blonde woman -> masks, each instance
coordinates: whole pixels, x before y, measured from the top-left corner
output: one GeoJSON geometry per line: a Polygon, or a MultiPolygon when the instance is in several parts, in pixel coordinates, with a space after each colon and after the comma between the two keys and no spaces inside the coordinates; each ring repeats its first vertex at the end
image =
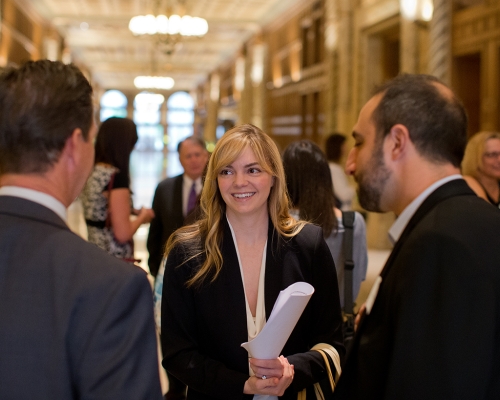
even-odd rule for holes
{"type": "MultiPolygon", "coordinates": [[[[163,284],[161,336],[165,368],[188,386],[187,399],[235,399],[239,398],[270,399],[296,399],[298,392],[327,377],[322,355],[309,349],[317,343],[331,344],[343,356],[340,303],[334,263],[320,227],[294,220],[289,214],[289,204],[281,158],[275,143],[259,129],[251,125],[242,125],[226,133],[218,143],[211,157],[201,198],[202,218],[196,223],[176,231],[167,242],[165,274],[163,284]],[[315,292],[287,342],[279,358],[271,360],[252,359],[240,345],[259,334],[269,316],[279,292],[298,280],[313,284],[315,292]]],[[[308,391],[308,399],[315,398],[313,391],[308,391]]]]}
{"type": "Polygon", "coordinates": [[[480,197],[484,198],[485,200],[498,207],[500,207],[500,133],[496,132],[478,132],[468,142],[462,164],[462,174],[469,185],[476,193],[480,197]]]}

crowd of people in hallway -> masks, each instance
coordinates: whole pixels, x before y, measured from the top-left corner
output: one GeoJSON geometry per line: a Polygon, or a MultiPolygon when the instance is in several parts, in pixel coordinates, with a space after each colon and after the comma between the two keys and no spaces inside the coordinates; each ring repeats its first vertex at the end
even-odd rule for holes
{"type": "Polygon", "coordinates": [[[325,140],[325,150],[310,140],[294,141],[281,152],[272,138],[255,125],[241,124],[223,134],[210,155],[202,138],[190,135],[179,142],[177,150],[184,173],[159,182],[151,208],[134,209],[131,199],[129,160],[138,136],[133,120],[113,117],[96,126],[93,117],[92,87],[76,66],[40,59],[2,72],[0,80],[0,398],[5,399],[234,399],[497,399],[500,395],[500,218],[500,133],[480,132],[467,141],[467,116],[463,105],[450,88],[430,75],[401,75],[379,86],[361,110],[353,131],[354,147],[346,154],[346,137],[336,132],[325,140]],[[368,267],[365,216],[352,210],[356,192],[340,163],[346,158],[345,170],[356,182],[360,211],[393,212],[397,217],[388,234],[394,249],[357,316],[357,329],[352,341],[346,342],[346,324],[368,267]],[[251,355],[240,345],[257,337],[264,328],[280,292],[296,282],[307,282],[315,291],[276,359],[264,359],[251,355]],[[147,243],[150,274],[155,278],[153,292],[146,273],[134,265],[133,233],[144,223],[151,223],[147,243]],[[80,193],[89,234],[87,241],[72,233],[65,222],[66,209],[80,193]],[[159,376],[161,367],[168,372],[169,390],[163,394],[159,376]],[[158,366],[158,339],[162,362],[158,366]]]}

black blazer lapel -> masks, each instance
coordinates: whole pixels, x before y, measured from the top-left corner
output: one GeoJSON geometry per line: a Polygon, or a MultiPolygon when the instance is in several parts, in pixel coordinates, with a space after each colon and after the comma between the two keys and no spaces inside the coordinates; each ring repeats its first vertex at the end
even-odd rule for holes
{"type": "Polygon", "coordinates": [[[175,178],[173,195],[173,210],[172,215],[175,219],[174,230],[182,226],[184,222],[183,209],[183,197],[182,193],[183,187],[183,175],[181,174],[175,178]]]}
{"type": "MultiPolygon", "coordinates": [[[[405,242],[419,222],[438,204],[444,200],[454,196],[467,195],[475,196],[475,194],[469,187],[463,179],[455,179],[439,187],[427,197],[417,210],[408,223],[394,247],[380,274],[382,281],[381,285],[383,285],[383,280],[389,273],[393,264],[405,242]]],[[[363,328],[365,314],[363,314],[359,323],[357,332],[361,332],[363,328]]],[[[355,337],[355,342],[359,339],[360,335],[358,333],[355,337]]]]}
{"type": "Polygon", "coordinates": [[[278,295],[283,288],[282,286],[283,278],[283,271],[281,259],[282,254],[281,250],[284,243],[283,239],[279,235],[274,228],[271,220],[269,220],[268,237],[267,243],[266,258],[265,281],[265,298],[266,320],[267,321],[271,313],[278,295]]]}
{"type": "Polygon", "coordinates": [[[428,196],[417,210],[408,223],[394,247],[380,275],[383,279],[388,274],[390,269],[402,246],[408,237],[421,220],[439,203],[451,197],[463,195],[470,195],[475,196],[475,194],[469,187],[463,179],[455,179],[443,185],[438,188],[428,196]]]}

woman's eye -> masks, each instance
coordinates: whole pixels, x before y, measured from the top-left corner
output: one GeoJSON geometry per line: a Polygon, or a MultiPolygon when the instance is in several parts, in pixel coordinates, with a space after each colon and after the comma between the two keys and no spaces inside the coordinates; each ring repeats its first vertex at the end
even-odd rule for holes
{"type": "Polygon", "coordinates": [[[228,175],[232,173],[231,170],[225,169],[219,172],[221,173],[218,174],[223,175],[228,175]]]}
{"type": "Polygon", "coordinates": [[[250,168],[249,171],[249,173],[254,174],[261,172],[260,169],[256,168],[250,168]]]}

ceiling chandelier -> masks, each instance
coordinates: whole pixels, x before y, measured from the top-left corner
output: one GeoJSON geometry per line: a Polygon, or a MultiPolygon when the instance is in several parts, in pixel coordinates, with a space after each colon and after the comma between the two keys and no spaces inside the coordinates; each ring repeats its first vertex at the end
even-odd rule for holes
{"type": "MultiPolygon", "coordinates": [[[[136,36],[153,37],[164,52],[170,55],[175,49],[176,44],[183,40],[202,37],[208,32],[208,24],[205,19],[188,15],[185,11],[185,0],[177,0],[179,13],[166,12],[169,16],[159,13],[156,15],[151,14],[134,16],[129,23],[129,30],[136,36]]],[[[156,8],[158,11],[161,7],[161,0],[158,0],[156,8]]],[[[170,11],[171,7],[166,6],[167,11],[170,11]]]]}
{"type": "Polygon", "coordinates": [[[133,17],[130,21],[129,28],[135,36],[148,34],[151,35],[165,35],[170,36],[174,35],[202,37],[208,32],[208,24],[205,19],[197,17],[192,17],[188,15],[180,16],[175,14],[168,17],[165,15],[156,15],[149,14],[147,15],[141,15],[133,17]]]}
{"type": "Polygon", "coordinates": [[[142,89],[158,89],[167,90],[172,89],[175,83],[171,77],[159,76],[137,76],[134,80],[134,84],[137,88],[142,89]]]}

